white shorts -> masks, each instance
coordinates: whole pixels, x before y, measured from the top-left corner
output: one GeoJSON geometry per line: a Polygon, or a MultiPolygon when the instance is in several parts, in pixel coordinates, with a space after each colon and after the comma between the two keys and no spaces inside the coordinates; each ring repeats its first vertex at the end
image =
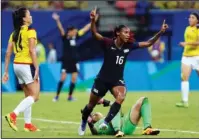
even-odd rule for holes
{"type": "Polygon", "coordinates": [[[191,66],[192,69],[199,71],[199,56],[188,57],[184,56],[183,55],[181,62],[186,65],[191,66]]]}
{"type": "Polygon", "coordinates": [[[23,64],[14,64],[14,71],[16,76],[17,76],[19,83],[20,84],[29,84],[33,82],[34,82],[35,69],[33,65],[23,64]]]}

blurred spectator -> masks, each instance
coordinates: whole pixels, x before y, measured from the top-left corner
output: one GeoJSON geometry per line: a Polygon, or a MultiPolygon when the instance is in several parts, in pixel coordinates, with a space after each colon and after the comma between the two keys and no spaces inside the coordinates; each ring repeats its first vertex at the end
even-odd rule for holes
{"type": "Polygon", "coordinates": [[[24,7],[23,6],[33,10],[45,9],[48,10],[55,10],[72,9],[84,9],[88,7],[88,2],[83,0],[71,1],[55,0],[57,1],[52,0],[46,1],[37,1],[39,0],[33,1],[26,1],[20,0],[22,1],[10,1],[2,2],[2,9],[15,9],[20,7],[24,7]]]}
{"type": "Polygon", "coordinates": [[[76,9],[80,7],[79,2],[77,1],[64,1],[64,8],[67,9],[76,9]]]}
{"type": "Polygon", "coordinates": [[[52,43],[49,43],[48,45],[49,51],[47,59],[48,64],[49,63],[56,63],[57,59],[56,49],[54,49],[54,47],[52,43]]]}
{"type": "Polygon", "coordinates": [[[154,43],[156,44],[154,44],[148,48],[148,51],[151,56],[153,61],[158,62],[162,62],[160,63],[164,62],[164,55],[163,55],[165,48],[165,44],[160,38],[154,43]]]}
{"type": "Polygon", "coordinates": [[[161,8],[159,9],[165,9],[166,7],[166,2],[160,1],[155,1],[153,4],[154,8],[159,8],[157,9],[161,8]]]}
{"type": "Polygon", "coordinates": [[[178,6],[178,2],[174,1],[169,1],[171,2],[166,2],[166,8],[169,9],[176,9],[178,6]]]}
{"type": "Polygon", "coordinates": [[[46,62],[46,53],[44,45],[43,45],[39,39],[38,38],[38,42],[36,46],[37,60],[38,64],[40,64],[46,62]]]}
{"type": "Polygon", "coordinates": [[[1,6],[2,10],[3,10],[9,7],[9,3],[4,1],[4,2],[1,3],[1,6]]]}

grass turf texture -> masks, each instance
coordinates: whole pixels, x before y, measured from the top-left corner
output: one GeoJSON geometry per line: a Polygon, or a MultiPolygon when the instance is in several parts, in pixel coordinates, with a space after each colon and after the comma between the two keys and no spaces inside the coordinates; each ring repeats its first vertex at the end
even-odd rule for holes
{"type": "MultiPolygon", "coordinates": [[[[78,100],[74,102],[68,102],[66,99],[68,94],[64,93],[61,94],[59,102],[55,103],[51,101],[55,94],[51,93],[41,93],[40,99],[37,103],[33,105],[32,121],[35,125],[41,129],[41,132],[27,133],[23,131],[24,121],[23,119],[17,119],[18,132],[13,131],[8,125],[4,118],[5,114],[10,113],[23,98],[23,93],[18,92],[14,94],[10,94],[2,93],[2,137],[5,138],[68,138],[66,137],[75,138],[80,137],[77,133],[78,126],[81,117],[80,113],[80,109],[84,107],[87,103],[89,98],[89,94],[84,92],[80,93],[75,93],[75,96],[78,100]],[[37,118],[49,120],[56,120],[54,124],[52,121],[39,121],[33,118],[37,118]],[[71,121],[76,123],[62,123],[58,121],[71,121]]],[[[145,136],[141,135],[142,127],[142,118],[134,134],[126,137],[140,137],[138,138],[155,137],[159,138],[162,137],[166,138],[169,137],[175,137],[173,138],[186,137],[193,138],[199,137],[199,120],[198,109],[199,105],[198,100],[199,96],[199,92],[194,92],[190,94],[190,108],[179,108],[175,107],[175,103],[180,100],[180,92],[174,92],[164,93],[158,92],[153,93],[151,92],[145,92],[137,93],[131,92],[133,93],[128,93],[125,101],[122,107],[123,112],[126,113],[136,101],[139,97],[144,96],[148,97],[152,107],[152,127],[162,129],[161,133],[157,136],[145,136]],[[194,133],[190,133],[189,131],[194,131],[194,133]]],[[[94,111],[99,111],[106,115],[109,109],[98,105],[94,111]]],[[[96,137],[100,138],[105,137],[112,137],[110,136],[92,136],[88,128],[84,137],[82,138],[90,138],[96,137]]],[[[108,93],[105,98],[112,100],[114,100],[112,96],[108,93]]],[[[23,112],[18,117],[23,118],[23,112]]]]}

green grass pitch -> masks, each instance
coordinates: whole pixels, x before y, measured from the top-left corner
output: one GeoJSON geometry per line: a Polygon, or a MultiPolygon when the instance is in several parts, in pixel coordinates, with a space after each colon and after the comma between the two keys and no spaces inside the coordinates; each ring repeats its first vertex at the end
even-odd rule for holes
{"type": "MultiPolygon", "coordinates": [[[[23,98],[23,93],[18,92],[15,94],[10,94],[2,93],[2,137],[5,138],[43,138],[57,138],[78,137],[77,130],[79,125],[80,119],[80,109],[83,108],[88,101],[89,97],[89,93],[83,92],[75,93],[75,96],[78,100],[74,102],[70,102],[66,101],[66,93],[61,94],[59,102],[53,103],[52,99],[54,95],[53,93],[41,93],[40,100],[33,105],[32,122],[41,129],[41,132],[29,133],[24,132],[23,129],[24,123],[23,118],[23,114],[20,115],[17,121],[17,125],[19,129],[18,133],[14,131],[10,128],[5,120],[4,115],[12,111],[15,107],[23,98]]],[[[191,92],[190,97],[190,108],[176,108],[175,103],[180,100],[180,92],[168,92],[170,93],[162,92],[153,92],[128,93],[125,101],[122,107],[124,113],[128,111],[138,98],[142,96],[146,96],[148,97],[152,107],[152,127],[161,129],[161,133],[157,136],[158,138],[162,137],[166,138],[171,137],[175,138],[186,137],[193,138],[199,137],[199,116],[198,112],[199,104],[199,91],[191,92]]],[[[141,138],[152,137],[156,136],[145,136],[141,135],[142,127],[142,118],[136,131],[133,135],[125,137],[137,137],[141,138]]],[[[102,106],[97,106],[94,111],[99,111],[106,115],[109,109],[102,106]]],[[[90,132],[87,127],[86,135],[81,138],[98,137],[113,137],[111,136],[92,136],[90,132]]],[[[105,98],[112,100],[114,100],[110,94],[107,94],[105,98]]]]}

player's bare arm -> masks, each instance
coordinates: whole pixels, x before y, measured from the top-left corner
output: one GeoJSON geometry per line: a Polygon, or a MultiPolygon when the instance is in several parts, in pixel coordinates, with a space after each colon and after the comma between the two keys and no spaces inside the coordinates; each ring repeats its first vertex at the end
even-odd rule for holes
{"type": "Polygon", "coordinates": [[[149,47],[154,44],[163,33],[169,28],[167,24],[165,22],[165,20],[164,20],[160,31],[152,37],[152,38],[145,42],[139,42],[139,47],[149,47]]]}
{"type": "Polygon", "coordinates": [[[62,36],[66,35],[65,34],[65,32],[60,20],[60,16],[56,13],[54,13],[53,12],[52,17],[56,22],[59,30],[62,36]]]}
{"type": "MultiPolygon", "coordinates": [[[[86,24],[82,29],[80,29],[78,33],[81,33],[79,34],[80,36],[86,34],[84,33],[88,32],[91,27],[91,23],[86,24]]],[[[96,13],[95,22],[97,22],[99,15],[97,14],[96,13]]]]}
{"type": "Polygon", "coordinates": [[[198,40],[195,42],[180,42],[179,45],[183,47],[187,45],[195,46],[195,47],[199,46],[199,37],[198,35],[198,40]]]}
{"type": "Polygon", "coordinates": [[[6,83],[7,82],[9,78],[8,69],[10,61],[10,58],[12,54],[13,50],[13,43],[11,42],[9,42],[8,45],[5,58],[5,69],[2,81],[4,82],[2,83],[6,83]]]}
{"type": "Polygon", "coordinates": [[[97,7],[95,7],[95,9],[91,11],[90,15],[91,23],[91,30],[94,37],[98,40],[102,40],[103,38],[103,36],[97,32],[96,25],[95,26],[96,20],[98,17],[97,13],[96,15],[97,7]]]}
{"type": "Polygon", "coordinates": [[[35,46],[36,44],[36,40],[33,38],[31,38],[27,41],[29,41],[29,48],[31,59],[32,57],[33,64],[35,68],[35,75],[34,79],[38,79],[39,75],[39,69],[37,61],[36,50],[35,46]]]}

